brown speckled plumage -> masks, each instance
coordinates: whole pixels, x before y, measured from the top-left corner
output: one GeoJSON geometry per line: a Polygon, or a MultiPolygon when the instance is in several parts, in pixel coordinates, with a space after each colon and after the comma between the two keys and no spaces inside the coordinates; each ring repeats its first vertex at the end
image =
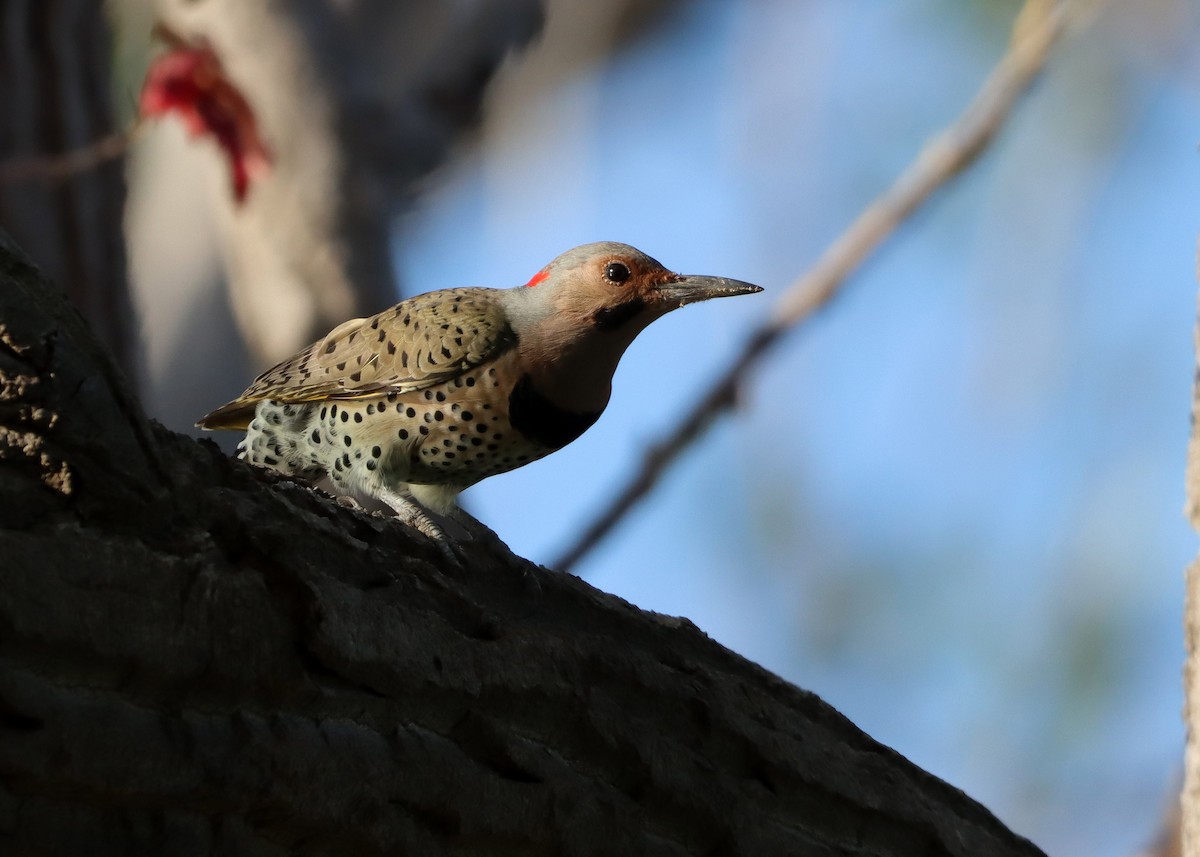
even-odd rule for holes
{"type": "Polygon", "coordinates": [[[383,392],[406,393],[438,385],[496,357],[514,345],[517,339],[491,289],[461,288],[430,292],[407,300],[372,317],[345,322],[321,340],[258,377],[239,398],[204,417],[198,425],[209,429],[247,428],[258,402],[302,403],[333,399],[371,398],[383,392]]]}
{"type": "Polygon", "coordinates": [[[513,289],[457,288],[417,296],[369,318],[345,322],[320,341],[258,377],[242,395],[197,422],[204,429],[247,429],[239,454],[250,463],[306,478],[328,477],[339,494],[382,501],[431,536],[442,535],[415,502],[443,513],[453,509],[453,499],[464,487],[546,455],[574,439],[597,419],[608,400],[612,375],[625,348],[652,320],[685,303],[760,290],[740,281],[676,275],[628,245],[601,243],[576,248],[555,259],[524,287],[513,289]]]}

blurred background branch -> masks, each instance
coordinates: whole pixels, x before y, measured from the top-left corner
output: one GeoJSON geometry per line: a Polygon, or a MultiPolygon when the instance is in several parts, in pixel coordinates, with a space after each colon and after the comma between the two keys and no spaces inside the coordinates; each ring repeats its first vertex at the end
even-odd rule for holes
{"type": "Polygon", "coordinates": [[[107,73],[113,36],[103,8],[93,0],[8,0],[0,5],[0,131],[0,163],[5,167],[0,183],[0,224],[24,247],[51,280],[62,285],[124,372],[133,379],[139,376],[140,351],[128,281],[122,219],[125,197],[122,153],[127,142],[116,126],[107,73]],[[36,175],[43,181],[17,181],[36,175]]]}
{"type": "Polygon", "coordinates": [[[42,181],[59,181],[94,169],[106,162],[123,156],[144,127],[139,120],[125,130],[111,133],[93,142],[60,154],[16,156],[0,164],[0,184],[13,184],[42,181]]]}
{"type": "Polygon", "coordinates": [[[666,439],[649,447],[640,467],[616,496],[552,565],[563,572],[573,570],[656,485],[666,470],[719,416],[736,404],[739,387],[767,351],[785,334],[828,303],[856,270],[924,201],[978,158],[1004,125],[1020,95],[1026,91],[1043,69],[1052,48],[1066,27],[1069,3],[1052,0],[1027,0],[1016,18],[1009,49],[958,120],[930,141],[883,195],[874,200],[804,276],[798,280],[779,298],[772,316],[754,332],[730,366],[686,412],[666,439]]]}

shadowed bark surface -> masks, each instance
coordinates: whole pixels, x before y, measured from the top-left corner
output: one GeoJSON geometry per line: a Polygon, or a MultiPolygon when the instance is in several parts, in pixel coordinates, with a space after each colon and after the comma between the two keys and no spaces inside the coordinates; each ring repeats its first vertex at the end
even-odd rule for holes
{"type": "Polygon", "coordinates": [[[448,567],[431,543],[392,521],[364,515],[289,483],[266,484],[215,449],[148,423],[70,305],[0,236],[0,852],[18,854],[170,854],[835,855],[1038,855],[1038,848],[1009,832],[987,810],[863,734],[829,706],[714,643],[687,621],[645,613],[574,578],[532,566],[494,541],[468,544],[466,569],[448,567]]]}

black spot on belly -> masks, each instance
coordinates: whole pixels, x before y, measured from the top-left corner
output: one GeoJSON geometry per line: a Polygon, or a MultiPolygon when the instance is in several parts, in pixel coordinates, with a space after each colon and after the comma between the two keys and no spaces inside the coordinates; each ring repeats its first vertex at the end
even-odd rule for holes
{"type": "Polygon", "coordinates": [[[569,411],[559,407],[535,389],[532,379],[527,373],[520,378],[509,397],[509,417],[511,425],[529,439],[554,449],[564,446],[578,437],[599,418],[601,412],[581,413],[569,411]]]}

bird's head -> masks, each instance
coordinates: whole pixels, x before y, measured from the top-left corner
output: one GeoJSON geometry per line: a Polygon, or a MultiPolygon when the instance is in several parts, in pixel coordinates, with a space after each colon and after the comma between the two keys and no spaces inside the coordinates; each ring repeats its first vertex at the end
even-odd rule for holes
{"type": "Polygon", "coordinates": [[[681,306],[714,298],[762,292],[760,287],[736,280],[713,276],[685,275],[672,272],[656,260],[629,245],[612,242],[598,242],[577,247],[560,255],[531,278],[522,291],[521,302],[538,325],[547,325],[565,336],[610,338],[628,343],[652,321],[681,306]]]}
{"type": "Polygon", "coordinates": [[[523,356],[537,383],[557,402],[577,411],[602,409],[608,398],[613,373],[625,349],[646,326],[666,313],[690,303],[763,291],[759,286],[723,277],[675,274],[653,258],[626,244],[602,242],[579,246],[559,256],[534,275],[524,287],[504,291],[502,295],[523,356]]]}

